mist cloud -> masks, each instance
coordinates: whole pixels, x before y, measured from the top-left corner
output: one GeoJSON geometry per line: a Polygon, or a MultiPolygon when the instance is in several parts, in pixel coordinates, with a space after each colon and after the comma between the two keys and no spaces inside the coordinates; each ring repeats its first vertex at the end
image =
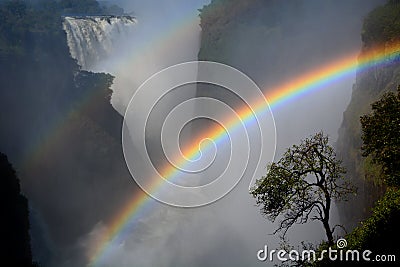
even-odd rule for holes
{"type": "MultiPolygon", "coordinates": [[[[220,201],[210,206],[191,210],[173,208],[154,202],[151,209],[135,221],[133,229],[125,234],[123,241],[113,243],[110,247],[111,252],[98,266],[155,266],[159,267],[182,266],[266,266],[256,260],[256,252],[266,244],[272,247],[278,247],[279,239],[268,235],[275,229],[274,225],[261,216],[251,197],[248,193],[248,181],[243,181],[233,192],[220,201]]],[[[361,45],[360,35],[363,17],[370,9],[383,1],[345,1],[339,2],[299,1],[295,10],[277,9],[280,25],[276,32],[264,34],[256,30],[263,27],[262,13],[256,10],[245,19],[252,25],[247,32],[240,28],[231,32],[231,41],[226,48],[229,53],[229,63],[241,70],[255,80],[260,87],[268,89],[283,81],[289,80],[306,71],[327,63],[352,51],[357,51],[361,45]]],[[[138,22],[130,36],[120,45],[121,49],[100,67],[116,76],[113,88],[114,92],[112,102],[114,106],[122,115],[130,98],[139,85],[157,71],[174,64],[197,59],[200,42],[200,30],[196,10],[209,1],[156,1],[115,1],[127,10],[135,12],[138,22]],[[183,26],[188,26],[181,32],[186,33],[172,38],[174,31],[183,26]]],[[[336,139],[343,112],[350,98],[354,75],[349,78],[329,86],[323,90],[295,100],[274,112],[278,136],[278,157],[283,149],[316,131],[323,130],[331,137],[331,142],[336,139]]],[[[320,241],[323,237],[322,228],[314,223],[289,232],[289,237],[293,242],[308,241],[320,241]]],[[[82,237],[79,246],[89,253],[93,246],[106,231],[108,226],[102,222],[98,222],[91,231],[82,237]]]]}

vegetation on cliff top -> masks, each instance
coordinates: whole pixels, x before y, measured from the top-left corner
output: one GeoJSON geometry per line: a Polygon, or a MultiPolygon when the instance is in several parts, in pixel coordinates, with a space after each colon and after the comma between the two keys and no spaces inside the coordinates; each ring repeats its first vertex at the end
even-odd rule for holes
{"type": "Polygon", "coordinates": [[[372,163],[378,164],[382,172],[381,175],[388,186],[400,186],[400,101],[400,87],[399,85],[397,95],[392,92],[389,92],[383,95],[381,99],[372,104],[373,113],[361,116],[362,134],[363,145],[362,147],[364,157],[370,156],[372,159],[372,163]]]}
{"type": "MultiPolygon", "coordinates": [[[[362,143],[360,117],[371,112],[371,104],[379,99],[386,93],[391,91],[395,91],[400,82],[400,66],[398,58],[390,58],[387,64],[358,73],[356,83],[353,88],[352,98],[349,105],[344,113],[342,125],[339,131],[339,138],[337,144],[338,154],[342,157],[350,177],[359,189],[357,197],[352,200],[349,204],[341,206],[339,210],[343,221],[347,225],[351,228],[356,226],[358,222],[368,217],[371,213],[371,208],[378,199],[384,194],[386,186],[381,177],[381,166],[373,164],[371,157],[363,158],[361,149],[362,143]]],[[[376,8],[365,18],[362,31],[363,47],[361,53],[365,53],[377,46],[382,47],[400,40],[400,5],[399,1],[389,1],[386,5],[376,8]]]]}
{"type": "Polygon", "coordinates": [[[111,216],[117,206],[127,200],[123,197],[132,194],[134,189],[128,178],[129,174],[123,159],[120,137],[122,118],[113,108],[110,103],[112,76],[108,74],[82,71],[75,60],[71,58],[67,42],[66,34],[63,30],[61,15],[65,13],[70,5],[80,14],[94,12],[88,7],[97,6],[93,1],[61,1],[39,0],[35,1],[8,0],[0,2],[0,150],[4,152],[17,170],[20,178],[22,191],[30,201],[35,214],[40,214],[40,223],[31,223],[42,229],[32,228],[32,246],[36,260],[45,266],[62,265],[62,261],[72,250],[77,238],[90,230],[95,223],[111,216]],[[97,203],[104,203],[104,196],[108,196],[110,200],[100,207],[97,203]],[[63,222],[63,231],[59,231],[60,222],[63,222]]]}

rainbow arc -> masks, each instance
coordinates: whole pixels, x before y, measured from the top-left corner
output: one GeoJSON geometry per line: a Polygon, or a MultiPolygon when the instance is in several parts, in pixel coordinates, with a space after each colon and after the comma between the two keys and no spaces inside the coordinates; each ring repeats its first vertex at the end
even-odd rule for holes
{"type": "MultiPolygon", "coordinates": [[[[351,53],[325,65],[308,72],[273,88],[264,88],[265,96],[271,109],[274,110],[294,100],[307,95],[315,91],[324,89],[329,85],[344,79],[354,74],[354,72],[361,72],[375,67],[393,63],[394,58],[399,55],[400,48],[400,44],[394,44],[368,49],[368,52],[364,52],[359,55],[359,52],[351,53]]],[[[145,193],[140,191],[137,195],[133,196],[111,221],[106,232],[98,242],[93,250],[94,252],[90,258],[90,266],[94,266],[107,254],[112,244],[121,240],[131,224],[148,209],[149,209],[154,201],[145,193]]],[[[205,138],[210,138],[217,142],[224,136],[224,128],[217,125],[213,128],[207,130],[201,133],[195,138],[193,142],[182,149],[183,154],[193,159],[198,156],[199,142],[205,138]]],[[[237,114],[242,120],[232,119],[226,127],[228,131],[244,121],[248,118],[253,116],[252,112],[246,105],[242,108],[237,110],[237,114]]],[[[160,174],[166,179],[171,180],[176,174],[176,169],[169,164],[161,168],[160,174]]],[[[261,114],[270,107],[263,101],[251,104],[255,113],[261,114]]],[[[150,185],[154,193],[162,187],[163,183],[158,182],[150,185]]]]}

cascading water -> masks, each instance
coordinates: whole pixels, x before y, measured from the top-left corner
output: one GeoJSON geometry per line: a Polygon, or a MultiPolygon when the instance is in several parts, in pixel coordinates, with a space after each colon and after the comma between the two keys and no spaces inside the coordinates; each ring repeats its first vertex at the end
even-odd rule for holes
{"type": "MultiPolygon", "coordinates": [[[[64,17],[63,27],[66,33],[71,56],[76,59],[83,70],[108,72],[115,77],[111,88],[113,92],[111,103],[121,114],[125,114],[126,107],[134,92],[139,88],[141,84],[155,73],[174,64],[196,60],[199,49],[200,20],[195,11],[189,22],[184,15],[178,19],[172,16],[165,16],[168,12],[162,11],[155,21],[148,21],[144,18],[140,18],[141,24],[136,24],[136,19],[128,16],[115,17],[109,16],[98,16],[80,17],[74,16],[64,17]],[[178,35],[169,36],[164,34],[184,22],[184,26],[178,35]]],[[[196,222],[195,228],[210,228],[204,221],[210,217],[206,211],[196,213],[192,212],[188,214],[179,209],[167,208],[163,205],[149,199],[152,207],[145,214],[133,222],[135,226],[134,231],[128,231],[123,238],[124,245],[110,242],[109,247],[116,251],[111,256],[101,260],[97,266],[103,266],[101,261],[112,266],[122,266],[118,257],[122,254],[124,261],[140,266],[161,266],[172,266],[169,262],[173,262],[174,250],[155,260],[152,255],[158,255],[164,250],[169,240],[189,228],[191,221],[196,222]]],[[[184,100],[196,97],[197,84],[189,84],[178,88],[166,96],[155,107],[150,117],[146,129],[146,146],[149,156],[156,165],[164,163],[159,135],[167,112],[172,111],[173,107],[184,100]]],[[[96,249],[96,242],[107,235],[107,225],[100,221],[88,234],[82,237],[83,243],[88,245],[86,254],[91,255],[96,249]]],[[[182,130],[182,144],[189,140],[192,133],[192,127],[191,123],[182,130]]],[[[135,142],[133,146],[134,155],[138,157],[146,156],[136,147],[141,143],[135,142]]],[[[137,116],[146,117],[145,111],[139,104],[137,116]]],[[[178,181],[184,184],[195,184],[199,181],[194,180],[188,181],[178,181]]],[[[195,107],[189,107],[185,115],[194,113],[195,107]]],[[[176,141],[176,136],[168,133],[164,134],[176,141]]]]}
{"type": "Polygon", "coordinates": [[[67,35],[67,39],[70,50],[71,56],[78,61],[83,70],[93,70],[98,63],[112,53],[115,46],[116,39],[122,34],[126,34],[130,27],[136,24],[136,18],[129,16],[83,16],[75,17],[67,16],[64,17],[63,28],[67,35]]]}

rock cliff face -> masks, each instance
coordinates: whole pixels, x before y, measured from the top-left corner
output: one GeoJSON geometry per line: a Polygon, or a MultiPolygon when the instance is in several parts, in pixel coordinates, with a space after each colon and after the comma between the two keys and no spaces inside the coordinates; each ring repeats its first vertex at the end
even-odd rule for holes
{"type": "Polygon", "coordinates": [[[256,81],[260,85],[266,85],[286,79],[318,64],[320,59],[333,60],[338,56],[348,53],[349,48],[359,49],[359,37],[362,18],[377,5],[385,2],[384,0],[358,1],[345,1],[341,2],[333,1],[280,1],[272,0],[268,1],[256,0],[213,0],[210,4],[202,8],[200,14],[202,31],[201,36],[201,46],[198,56],[199,60],[213,60],[231,65],[243,71],[256,81]],[[348,37],[349,33],[355,36],[348,37]]]}
{"type": "MultiPolygon", "coordinates": [[[[387,46],[398,41],[400,36],[400,6],[399,1],[357,1],[350,3],[348,1],[339,3],[331,1],[301,1],[291,2],[250,0],[246,1],[233,1],[215,0],[201,10],[202,41],[198,59],[217,61],[231,65],[243,71],[266,89],[268,85],[296,76],[299,70],[310,68],[321,58],[334,59],[344,53],[353,44],[345,35],[352,34],[356,41],[361,33],[362,45],[361,54],[366,53],[377,46],[387,46]],[[341,21],[332,18],[332,14],[340,14],[341,21]],[[352,25],[360,25],[353,29],[348,29],[352,25]]],[[[385,188],[377,177],[377,168],[361,157],[361,132],[359,118],[370,111],[370,105],[385,92],[396,89],[400,82],[400,66],[397,57],[391,57],[385,64],[358,73],[353,89],[351,101],[343,115],[336,147],[348,170],[347,176],[359,187],[358,195],[347,204],[339,206],[341,218],[349,230],[361,220],[367,217],[373,204],[384,192],[385,188]]],[[[200,87],[200,94],[209,95],[212,89],[200,87]]],[[[359,49],[358,40],[352,48],[359,49]]],[[[283,132],[278,130],[278,135],[282,136],[283,132]]]]}
{"type": "Polygon", "coordinates": [[[63,260],[71,254],[80,237],[88,232],[100,221],[105,222],[136,190],[126,167],[122,152],[121,139],[122,118],[113,108],[110,103],[112,75],[83,71],[71,57],[67,44],[67,34],[63,32],[61,10],[53,0],[42,6],[31,6],[25,1],[0,1],[0,150],[6,154],[16,170],[21,181],[21,190],[28,199],[37,221],[32,222],[32,246],[35,259],[46,266],[62,266],[63,260]],[[42,240],[46,240],[48,253],[44,252],[42,240]]]}
{"type": "Polygon", "coordinates": [[[0,205],[2,216],[2,220],[0,220],[0,232],[1,236],[0,253],[2,265],[11,266],[32,267],[32,256],[30,244],[29,227],[29,220],[28,201],[20,192],[20,184],[15,172],[5,155],[0,152],[0,205]]]}
{"type": "MultiPolygon", "coordinates": [[[[348,204],[340,206],[340,212],[344,223],[350,228],[354,226],[361,220],[370,215],[370,210],[376,200],[381,196],[385,189],[381,181],[378,177],[379,171],[376,166],[372,165],[369,160],[362,157],[360,148],[362,144],[361,135],[361,131],[360,116],[370,112],[371,104],[382,96],[386,92],[391,91],[395,91],[400,82],[400,64],[398,56],[394,55],[389,57],[382,65],[364,71],[357,74],[356,82],[353,87],[353,91],[351,101],[343,116],[343,121],[339,133],[339,138],[337,142],[337,147],[338,153],[343,159],[348,171],[348,175],[359,188],[358,195],[348,204]]],[[[376,8],[365,18],[363,27],[362,36],[363,45],[360,56],[378,47],[384,52],[384,47],[388,47],[397,43],[400,39],[400,19],[399,21],[400,8],[399,1],[389,1],[386,5],[376,8]]]]}

